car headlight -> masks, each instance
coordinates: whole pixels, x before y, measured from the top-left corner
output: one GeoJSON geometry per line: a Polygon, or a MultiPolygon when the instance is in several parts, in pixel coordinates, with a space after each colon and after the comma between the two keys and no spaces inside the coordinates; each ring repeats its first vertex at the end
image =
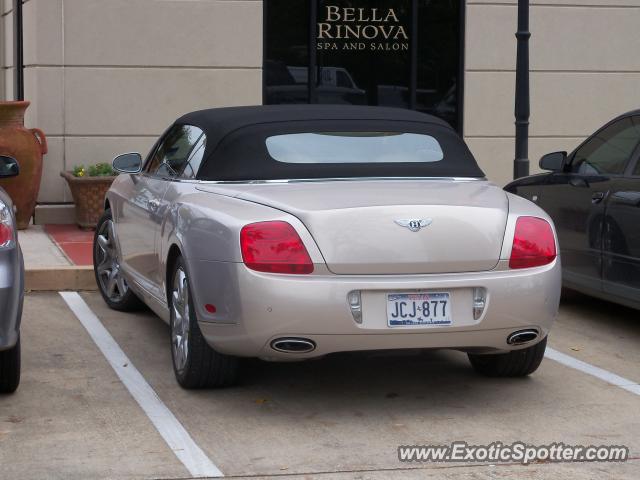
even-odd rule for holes
{"type": "Polygon", "coordinates": [[[0,200],[0,248],[5,248],[12,247],[15,243],[15,230],[13,221],[11,213],[8,206],[0,200]]]}

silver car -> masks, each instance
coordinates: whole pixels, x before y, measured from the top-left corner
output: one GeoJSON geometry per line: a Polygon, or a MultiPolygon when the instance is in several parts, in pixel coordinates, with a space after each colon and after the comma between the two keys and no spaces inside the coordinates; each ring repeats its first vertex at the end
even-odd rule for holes
{"type": "Polygon", "coordinates": [[[95,274],[104,299],[113,309],[128,310],[146,304],[170,325],[173,364],[177,381],[185,388],[219,387],[235,382],[241,356],[284,361],[313,358],[335,352],[388,349],[445,348],[467,352],[474,368],[486,376],[525,376],[536,370],[544,354],[546,339],[558,309],[561,273],[553,221],[537,206],[488,182],[463,141],[446,123],[434,117],[407,110],[372,107],[294,105],[210,109],[183,115],[162,135],[144,162],[137,152],[116,157],[113,168],[121,172],[109,191],[95,238],[95,274]]]}
{"type": "MultiPolygon", "coordinates": [[[[0,187],[0,308],[3,312],[0,318],[0,393],[12,393],[19,387],[21,368],[20,335],[20,329],[24,292],[24,267],[22,254],[17,239],[17,232],[13,204],[10,198],[4,190],[0,187]]],[[[6,178],[15,176],[19,174],[18,162],[13,158],[6,156],[0,156],[0,178],[6,178]]]]}

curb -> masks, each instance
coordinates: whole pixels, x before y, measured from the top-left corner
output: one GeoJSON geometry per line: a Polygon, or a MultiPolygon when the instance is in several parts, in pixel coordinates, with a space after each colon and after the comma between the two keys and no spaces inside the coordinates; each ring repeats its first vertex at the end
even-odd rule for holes
{"type": "Polygon", "coordinates": [[[73,290],[94,291],[98,289],[95,279],[93,266],[55,266],[57,267],[34,268],[25,270],[25,291],[50,291],[73,290]]]}

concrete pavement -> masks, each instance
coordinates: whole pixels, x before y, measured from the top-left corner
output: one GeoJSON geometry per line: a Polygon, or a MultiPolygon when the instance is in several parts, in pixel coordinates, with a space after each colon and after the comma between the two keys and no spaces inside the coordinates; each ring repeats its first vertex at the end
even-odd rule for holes
{"type": "MultiPolygon", "coordinates": [[[[556,479],[595,478],[637,479],[640,471],[640,397],[547,359],[532,377],[525,379],[488,379],[475,375],[462,353],[441,351],[343,354],[303,363],[277,364],[251,360],[245,364],[244,381],[239,387],[216,391],[184,391],[174,381],[168,343],[168,327],[151,313],[124,314],[107,309],[98,293],[83,293],[83,298],[117,343],[201,449],[227,476],[261,478],[383,479],[390,478],[552,478],[556,479]],[[445,444],[461,439],[471,444],[520,441],[535,444],[625,444],[631,448],[632,459],[626,463],[552,464],[521,465],[403,464],[397,460],[396,446],[410,444],[445,444]]],[[[188,472],[171,451],[59,295],[55,293],[40,293],[27,296],[23,321],[23,381],[16,395],[0,398],[0,478],[24,479],[37,478],[188,478],[188,472]]],[[[555,349],[638,382],[640,328],[635,311],[574,294],[564,302],[549,342],[555,349]]]]}
{"type": "MultiPolygon", "coordinates": [[[[97,290],[92,266],[76,264],[51,237],[46,231],[45,226],[39,225],[30,225],[28,229],[19,231],[18,239],[23,255],[25,267],[25,291],[87,290],[97,290]]],[[[88,232],[81,232],[86,237],[88,232]]]]}
{"type": "Polygon", "coordinates": [[[25,268],[29,269],[47,267],[66,267],[71,265],[70,261],[45,232],[44,226],[40,225],[30,225],[28,229],[18,231],[18,238],[25,262],[25,268]]]}

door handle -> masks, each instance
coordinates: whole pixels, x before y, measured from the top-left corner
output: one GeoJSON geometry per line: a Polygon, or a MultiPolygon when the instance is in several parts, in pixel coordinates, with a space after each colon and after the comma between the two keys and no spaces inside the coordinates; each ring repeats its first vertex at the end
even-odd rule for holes
{"type": "Polygon", "coordinates": [[[594,192],[591,199],[593,204],[597,204],[601,202],[606,196],[606,192],[594,192]]]}
{"type": "Polygon", "coordinates": [[[147,203],[150,210],[155,211],[158,209],[160,204],[158,200],[152,199],[147,203]]]}

